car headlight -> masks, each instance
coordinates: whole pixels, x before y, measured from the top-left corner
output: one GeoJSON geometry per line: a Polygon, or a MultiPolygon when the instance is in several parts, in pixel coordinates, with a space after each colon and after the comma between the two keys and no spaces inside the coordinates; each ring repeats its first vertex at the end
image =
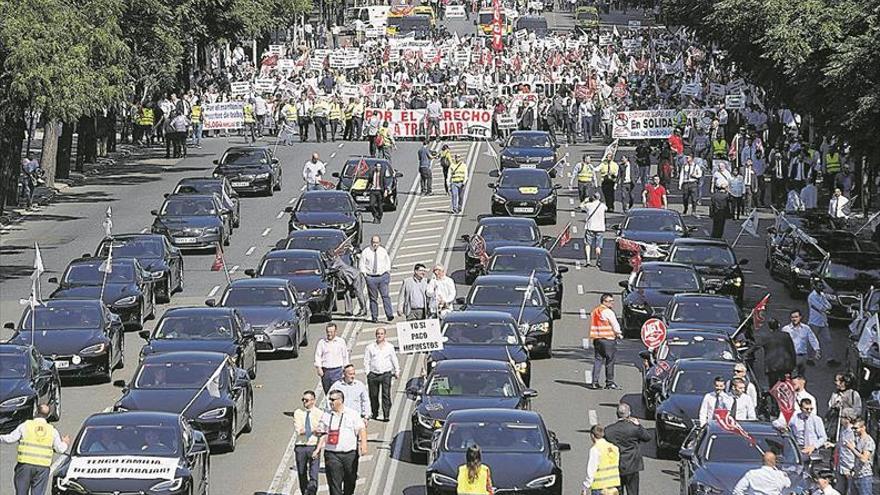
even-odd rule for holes
{"type": "Polygon", "coordinates": [[[79,354],[83,355],[92,356],[103,354],[107,351],[107,343],[100,343],[98,344],[92,345],[82,349],[79,354]]]}
{"type": "Polygon", "coordinates": [[[522,362],[518,363],[514,363],[514,367],[516,371],[522,374],[525,374],[528,370],[528,362],[522,362]]]}
{"type": "Polygon", "coordinates": [[[556,201],[556,196],[551,194],[551,195],[541,200],[540,202],[545,205],[550,204],[556,201]]]}
{"type": "Polygon", "coordinates": [[[0,408],[15,408],[20,407],[26,404],[30,398],[29,396],[21,396],[8,399],[0,403],[0,408]]]}
{"type": "Polygon", "coordinates": [[[218,173],[214,172],[216,173],[211,174],[213,175],[213,178],[221,178],[222,176],[222,174],[218,173]]]}
{"type": "Polygon", "coordinates": [[[267,172],[265,173],[256,174],[254,177],[254,179],[265,179],[269,178],[270,174],[267,172]]]}
{"type": "Polygon", "coordinates": [[[431,479],[432,483],[438,486],[453,487],[457,487],[457,480],[447,476],[437,473],[431,473],[431,479]]]}
{"type": "Polygon", "coordinates": [[[549,475],[547,476],[539,477],[529,482],[524,485],[528,488],[547,488],[553,486],[556,482],[556,475],[549,475]]]}
{"type": "Polygon", "coordinates": [[[174,478],[176,479],[163,481],[158,483],[154,485],[149,489],[152,491],[175,491],[180,489],[183,483],[184,479],[182,478],[174,478]]]}
{"type": "Polygon", "coordinates": [[[638,304],[633,304],[629,306],[629,309],[634,312],[645,314],[649,314],[649,309],[646,305],[638,304]]]}
{"type": "Polygon", "coordinates": [[[549,332],[550,328],[550,323],[548,322],[541,322],[543,323],[534,324],[530,326],[529,331],[532,332],[540,332],[544,333],[549,332]]]}
{"type": "Polygon", "coordinates": [[[225,417],[227,411],[227,407],[222,407],[207,411],[199,415],[198,419],[206,420],[219,419],[225,417]]]}
{"type": "Polygon", "coordinates": [[[127,412],[128,410],[128,409],[117,404],[117,405],[114,406],[113,410],[116,412],[127,412]]]}
{"type": "Polygon", "coordinates": [[[310,295],[314,297],[317,297],[323,295],[325,291],[325,289],[319,288],[311,291],[310,295]]]}
{"type": "Polygon", "coordinates": [[[740,287],[741,286],[743,281],[742,277],[736,277],[729,281],[729,283],[732,285],[736,287],[740,287]]]}
{"type": "Polygon", "coordinates": [[[135,304],[137,301],[137,296],[128,296],[120,299],[119,299],[112,304],[115,305],[124,305],[122,306],[135,304]]]}
{"type": "Polygon", "coordinates": [[[84,494],[88,492],[84,487],[75,481],[67,479],[63,476],[58,476],[56,479],[56,488],[61,491],[84,494]]]}
{"type": "Polygon", "coordinates": [[[662,420],[670,426],[674,426],[682,428],[686,427],[685,421],[684,419],[670,413],[664,412],[660,414],[661,421],[662,420]]]}
{"type": "Polygon", "coordinates": [[[287,321],[276,322],[270,329],[268,333],[277,335],[278,334],[287,334],[290,330],[290,328],[293,324],[293,322],[287,321]]]}
{"type": "Polygon", "coordinates": [[[505,204],[507,201],[506,199],[501,196],[497,194],[493,194],[492,199],[493,201],[501,204],[505,204]]]}
{"type": "Polygon", "coordinates": [[[164,276],[165,275],[165,271],[156,271],[152,272],[148,272],[152,280],[161,280],[164,276]]]}
{"type": "Polygon", "coordinates": [[[307,228],[308,227],[304,224],[294,221],[290,223],[290,226],[295,230],[302,230],[307,228]]]}
{"type": "Polygon", "coordinates": [[[434,429],[434,420],[431,418],[418,413],[416,413],[417,417],[417,420],[421,426],[427,429],[434,429]]]}

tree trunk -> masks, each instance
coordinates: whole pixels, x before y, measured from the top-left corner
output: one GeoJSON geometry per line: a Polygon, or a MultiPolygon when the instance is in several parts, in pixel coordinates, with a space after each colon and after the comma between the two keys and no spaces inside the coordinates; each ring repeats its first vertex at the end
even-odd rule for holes
{"type": "Polygon", "coordinates": [[[72,144],[74,129],[74,124],[69,123],[63,123],[62,130],[58,143],[56,158],[56,179],[69,179],[71,153],[72,149],[72,144]]]}
{"type": "Polygon", "coordinates": [[[45,173],[46,186],[54,187],[56,176],[56,163],[57,154],[59,130],[60,123],[54,119],[46,122],[44,126],[44,135],[42,143],[42,148],[40,160],[40,165],[45,173]]]}
{"type": "Polygon", "coordinates": [[[95,163],[97,159],[96,122],[94,116],[81,116],[77,126],[78,135],[77,146],[76,171],[83,172],[85,163],[95,163]]]}
{"type": "Polygon", "coordinates": [[[114,105],[109,109],[107,117],[107,130],[108,134],[107,139],[107,153],[115,153],[117,150],[117,107],[114,105]]]}
{"type": "Polygon", "coordinates": [[[21,168],[22,148],[25,137],[26,123],[23,117],[23,112],[9,109],[5,119],[0,120],[0,214],[4,211],[6,205],[17,205],[18,197],[18,179],[21,168]]]}

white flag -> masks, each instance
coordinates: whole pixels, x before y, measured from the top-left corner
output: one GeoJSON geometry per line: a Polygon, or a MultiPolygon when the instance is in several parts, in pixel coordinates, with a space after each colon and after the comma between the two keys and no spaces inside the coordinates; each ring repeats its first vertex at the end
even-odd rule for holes
{"type": "Polygon", "coordinates": [[[112,211],[110,206],[108,205],[105,215],[105,218],[102,224],[104,231],[105,237],[111,237],[112,233],[112,211]]]}
{"type": "Polygon", "coordinates": [[[858,352],[863,355],[867,354],[871,346],[875,344],[880,345],[880,321],[878,321],[878,315],[874,313],[865,323],[857,345],[858,352]]]}
{"type": "Polygon", "coordinates": [[[610,155],[612,160],[614,160],[618,149],[619,143],[619,139],[615,139],[614,141],[607,146],[603,154],[602,158],[603,160],[610,155]]]}
{"type": "Polygon", "coordinates": [[[223,368],[222,362],[208,380],[205,387],[210,396],[217,398],[221,397],[220,386],[220,373],[223,368]]]}
{"type": "Polygon", "coordinates": [[[111,242],[109,245],[109,249],[107,258],[101,263],[98,269],[101,272],[108,274],[112,273],[112,252],[113,246],[111,242]]]}
{"type": "Polygon", "coordinates": [[[754,237],[760,237],[758,233],[758,221],[757,210],[758,209],[754,208],[745,220],[742,225],[742,229],[754,237]]]}
{"type": "Polygon", "coordinates": [[[529,280],[524,296],[524,300],[530,298],[532,294],[536,287],[534,275],[535,271],[533,269],[529,276],[529,280]]]}
{"type": "Polygon", "coordinates": [[[37,243],[35,243],[35,252],[34,267],[34,271],[31,278],[36,281],[45,270],[41,254],[41,252],[37,243]]]}
{"type": "Polygon", "coordinates": [[[620,35],[616,25],[614,25],[613,28],[613,36],[620,38],[620,35]]]}

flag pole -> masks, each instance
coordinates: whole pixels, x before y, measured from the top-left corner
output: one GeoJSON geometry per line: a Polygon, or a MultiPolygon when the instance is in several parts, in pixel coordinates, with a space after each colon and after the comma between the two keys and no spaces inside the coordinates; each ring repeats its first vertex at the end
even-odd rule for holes
{"type": "Polygon", "coordinates": [[[525,304],[527,299],[530,295],[530,291],[532,290],[533,279],[535,272],[534,268],[530,274],[529,279],[529,283],[524,294],[517,320],[518,326],[521,322],[524,311],[525,304]]]}
{"type": "MultiPolygon", "coordinates": [[[[105,261],[107,265],[105,270],[102,270],[103,274],[100,295],[99,300],[103,302],[103,295],[104,295],[107,278],[108,273],[112,270],[112,248],[113,246],[111,241],[106,261],[105,261]]],[[[103,265],[99,265],[99,268],[103,265]]]]}
{"type": "Polygon", "coordinates": [[[737,336],[744,328],[747,322],[751,320],[753,318],[754,314],[754,307],[750,312],[749,314],[738,327],[735,331],[731,336],[730,338],[733,342],[737,336]]]}
{"type": "Polygon", "coordinates": [[[217,248],[221,258],[221,261],[228,284],[231,284],[231,276],[228,269],[222,247],[218,241],[217,248]]]}
{"type": "Polygon", "coordinates": [[[554,241],[554,242],[548,250],[548,252],[552,252],[559,243],[563,235],[571,226],[571,222],[568,222],[566,225],[554,241]]]}
{"type": "Polygon", "coordinates": [[[741,226],[740,230],[738,234],[735,239],[731,245],[731,248],[734,248],[742,236],[744,232],[744,227],[741,226]]]}
{"type": "Polygon", "coordinates": [[[857,235],[869,225],[879,216],[880,216],[880,211],[879,211],[875,213],[875,214],[868,218],[864,225],[862,225],[853,235],[857,235]]]}
{"type": "Polygon", "coordinates": [[[35,343],[35,335],[36,329],[35,320],[36,296],[34,292],[36,286],[36,282],[35,280],[32,289],[31,300],[29,301],[31,310],[31,347],[34,347],[35,343]]]}

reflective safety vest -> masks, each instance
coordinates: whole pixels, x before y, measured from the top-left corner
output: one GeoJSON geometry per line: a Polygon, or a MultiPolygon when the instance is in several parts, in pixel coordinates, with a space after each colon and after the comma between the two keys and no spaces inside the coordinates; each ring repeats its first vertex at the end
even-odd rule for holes
{"type": "Polygon", "coordinates": [[[329,110],[328,105],[324,102],[320,102],[313,105],[312,110],[312,117],[327,117],[329,110]]]}
{"type": "Polygon", "coordinates": [[[619,165],[614,161],[601,160],[603,161],[600,164],[599,173],[603,180],[608,179],[616,179],[619,173],[619,165]]]}
{"type": "Polygon", "coordinates": [[[331,120],[342,120],[342,111],[340,105],[337,103],[333,103],[330,108],[329,115],[331,120]]]}
{"type": "Polygon", "coordinates": [[[447,167],[452,165],[453,159],[451,151],[448,149],[445,150],[441,150],[440,155],[441,164],[445,164],[447,167]]]}
{"type": "Polygon", "coordinates": [[[191,109],[191,123],[196,124],[201,123],[202,115],[202,110],[200,105],[194,105],[191,109]]]}
{"type": "Polygon", "coordinates": [[[599,453],[599,460],[598,467],[591,486],[591,490],[601,490],[607,488],[618,487],[621,485],[619,473],[619,448],[602,438],[597,440],[594,445],[599,453]]]}
{"type": "Polygon", "coordinates": [[[825,169],[826,173],[831,174],[839,172],[841,167],[840,160],[840,153],[826,153],[825,158],[825,169]]]}
{"type": "Polygon", "coordinates": [[[355,104],[351,103],[345,107],[344,113],[344,117],[346,121],[352,119],[354,112],[355,104]]]}
{"type": "Polygon", "coordinates": [[[154,118],[153,109],[146,107],[142,108],[140,116],[138,120],[138,125],[145,126],[150,126],[154,125],[154,118]]]}
{"type": "Polygon", "coordinates": [[[593,170],[591,165],[586,163],[581,163],[577,178],[578,182],[585,183],[592,183],[594,179],[594,175],[593,170]]]}
{"type": "Polygon", "coordinates": [[[282,109],[282,114],[285,120],[289,123],[296,122],[298,117],[298,113],[295,105],[289,103],[284,105],[282,109]]]}
{"type": "Polygon", "coordinates": [[[610,321],[606,320],[601,314],[607,307],[601,304],[593,309],[591,313],[590,338],[593,339],[605,339],[614,340],[616,335],[610,321]]]}
{"type": "Polygon", "coordinates": [[[481,464],[478,470],[477,475],[472,483],[469,479],[467,464],[458,467],[457,486],[456,495],[491,495],[493,491],[491,484],[491,475],[488,466],[481,464]]]}
{"type": "Polygon", "coordinates": [[[360,103],[356,103],[352,110],[352,116],[355,118],[362,118],[364,113],[364,105],[360,103]]]}
{"type": "Polygon", "coordinates": [[[466,181],[468,173],[467,169],[467,165],[462,161],[458,161],[451,165],[451,177],[450,181],[454,183],[463,183],[466,181]]]}
{"type": "Polygon", "coordinates": [[[674,117],[675,123],[677,127],[683,127],[686,125],[688,117],[686,112],[684,110],[680,110],[674,117]]]}
{"type": "Polygon", "coordinates": [[[722,138],[723,139],[717,140],[713,140],[712,143],[713,156],[718,157],[726,157],[727,153],[727,144],[726,140],[722,138]]]}
{"type": "Polygon", "coordinates": [[[55,430],[53,426],[43,421],[31,420],[27,420],[24,424],[24,432],[18,444],[17,451],[17,463],[45,467],[49,467],[52,462],[54,449],[53,448],[55,430]]]}
{"type": "Polygon", "coordinates": [[[243,109],[244,117],[244,124],[252,124],[256,122],[255,118],[254,109],[252,105],[248,103],[244,105],[243,109]]]}

